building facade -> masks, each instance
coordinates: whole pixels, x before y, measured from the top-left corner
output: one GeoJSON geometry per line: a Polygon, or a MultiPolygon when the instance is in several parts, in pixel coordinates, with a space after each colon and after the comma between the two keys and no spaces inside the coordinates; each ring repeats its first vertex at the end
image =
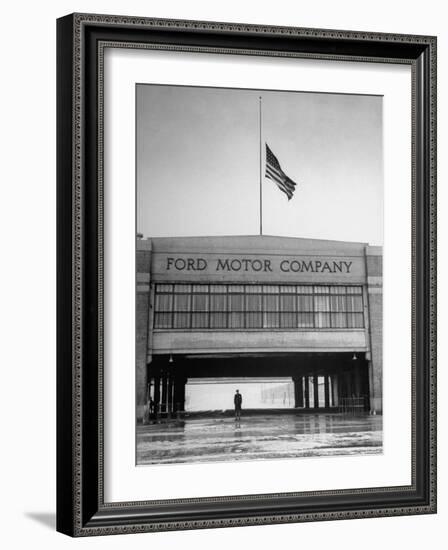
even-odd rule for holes
{"type": "Polygon", "coordinates": [[[339,408],[349,401],[360,403],[367,412],[382,414],[382,248],[359,243],[264,236],[241,237],[190,237],[137,239],[136,346],[136,381],[137,419],[142,420],[145,405],[151,397],[157,410],[168,415],[185,409],[185,385],[189,379],[235,377],[290,377],[294,383],[294,406],[302,410],[339,408]]]}

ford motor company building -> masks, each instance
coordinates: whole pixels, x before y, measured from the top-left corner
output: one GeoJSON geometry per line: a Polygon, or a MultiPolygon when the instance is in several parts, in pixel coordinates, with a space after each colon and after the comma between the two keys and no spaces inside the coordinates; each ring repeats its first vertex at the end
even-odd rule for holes
{"type": "Polygon", "coordinates": [[[349,402],[361,403],[366,412],[382,414],[382,248],[361,243],[265,236],[189,237],[137,239],[136,307],[137,419],[142,420],[144,407],[150,396],[157,411],[167,414],[178,413],[185,409],[185,387],[188,380],[195,378],[220,379],[224,377],[288,378],[294,382],[294,405],[297,411],[339,410],[342,404],[349,402]]]}

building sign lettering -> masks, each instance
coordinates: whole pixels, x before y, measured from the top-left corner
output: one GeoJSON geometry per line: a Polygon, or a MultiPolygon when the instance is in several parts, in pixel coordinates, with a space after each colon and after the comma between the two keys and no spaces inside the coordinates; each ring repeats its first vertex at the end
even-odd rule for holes
{"type": "Polygon", "coordinates": [[[272,259],[258,258],[254,259],[248,258],[216,258],[210,261],[200,257],[191,258],[189,257],[166,257],[166,271],[178,271],[199,272],[207,270],[211,270],[218,273],[243,272],[274,272],[279,271],[285,273],[324,273],[349,274],[353,265],[353,261],[339,260],[328,260],[310,259],[304,260],[299,258],[289,259],[272,259]]]}

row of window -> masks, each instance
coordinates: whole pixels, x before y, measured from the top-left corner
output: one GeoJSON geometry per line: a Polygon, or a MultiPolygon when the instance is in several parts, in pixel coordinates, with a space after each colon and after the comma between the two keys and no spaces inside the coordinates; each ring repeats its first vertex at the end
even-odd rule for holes
{"type": "Polygon", "coordinates": [[[237,329],[246,328],[257,329],[288,328],[364,328],[362,286],[284,285],[205,285],[157,284],[155,288],[155,312],[154,327],[161,329],[237,329]]]}
{"type": "Polygon", "coordinates": [[[291,294],[362,294],[362,287],[358,285],[357,286],[335,285],[295,285],[291,284],[283,285],[266,285],[250,284],[246,285],[232,284],[164,284],[160,283],[156,285],[156,292],[160,294],[166,293],[170,294],[175,293],[208,293],[215,294],[240,293],[247,294],[251,293],[276,294],[280,293],[291,294]]]}

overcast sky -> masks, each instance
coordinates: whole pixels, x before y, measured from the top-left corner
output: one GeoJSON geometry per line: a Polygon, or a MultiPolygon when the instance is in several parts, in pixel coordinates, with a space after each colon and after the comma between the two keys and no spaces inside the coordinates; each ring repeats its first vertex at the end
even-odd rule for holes
{"type": "Polygon", "coordinates": [[[147,237],[165,236],[248,235],[259,234],[259,97],[262,96],[263,144],[267,142],[279,161],[284,172],[297,183],[295,194],[290,202],[271,180],[262,177],[263,203],[263,234],[366,242],[372,244],[383,244],[383,166],[382,143],[382,97],[370,96],[149,85],[137,85],[137,230],[147,237]]]}

